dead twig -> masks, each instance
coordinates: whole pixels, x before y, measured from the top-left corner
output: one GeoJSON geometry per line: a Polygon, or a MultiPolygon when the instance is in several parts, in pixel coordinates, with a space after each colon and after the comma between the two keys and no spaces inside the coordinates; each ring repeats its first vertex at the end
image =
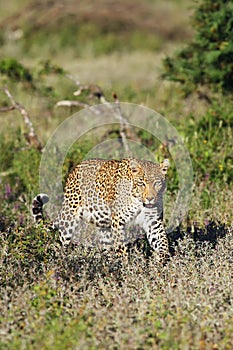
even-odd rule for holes
{"type": "MultiPolygon", "coordinates": [[[[130,151],[127,140],[128,139],[138,140],[138,137],[130,125],[128,121],[124,115],[121,109],[120,102],[116,94],[114,92],[113,97],[116,104],[111,104],[105,97],[104,93],[101,87],[97,85],[93,84],[81,84],[79,80],[75,77],[71,75],[66,75],[66,77],[72,81],[79,88],[73,93],[75,97],[76,96],[80,96],[84,91],[89,92],[88,98],[90,99],[97,98],[101,104],[106,104],[106,105],[117,120],[118,120],[120,127],[119,133],[122,144],[125,150],[129,155],[130,151]]],[[[67,100],[59,101],[56,103],[56,107],[59,107],[63,106],[68,107],[75,106],[87,108],[90,107],[95,107],[95,106],[85,103],[79,101],[67,100]]],[[[94,110],[99,113],[97,106],[94,110]]]]}
{"type": "Polygon", "coordinates": [[[8,106],[0,108],[0,112],[7,112],[15,109],[15,107],[13,106],[8,106]]]}
{"type": "Polygon", "coordinates": [[[78,80],[79,79],[74,76],[70,74],[66,74],[66,76],[65,74],[66,78],[70,79],[73,83],[74,82],[75,85],[79,86],[80,85],[80,81],[78,80]]]}
{"type": "Polygon", "coordinates": [[[77,89],[74,93],[73,92],[74,96],[79,96],[85,91],[89,91],[89,94],[88,98],[91,98],[96,97],[99,99],[101,103],[105,103],[107,102],[104,96],[103,90],[98,85],[92,84],[81,84],[79,80],[77,78],[70,74],[67,74],[66,77],[72,81],[77,87],[78,85],[78,91],[77,89]]]}
{"type": "Polygon", "coordinates": [[[79,89],[74,92],[74,96],[78,96],[82,94],[83,91],[89,91],[89,93],[88,98],[93,99],[91,98],[95,98],[95,97],[99,99],[101,103],[106,103],[107,101],[105,98],[104,94],[101,88],[97,85],[92,84],[88,85],[81,85],[80,83],[79,88],[79,89]]]}
{"type": "Polygon", "coordinates": [[[78,107],[82,107],[86,108],[90,107],[90,105],[76,100],[60,100],[62,101],[58,101],[55,106],[58,107],[71,107],[73,106],[78,107]]]}
{"type": "Polygon", "coordinates": [[[97,106],[91,106],[90,104],[84,103],[80,101],[74,100],[61,100],[56,103],[55,107],[73,107],[71,106],[78,107],[89,108],[91,107],[94,112],[98,115],[101,113],[97,106]]]}
{"type": "Polygon", "coordinates": [[[18,110],[21,114],[23,116],[24,122],[27,127],[29,130],[29,132],[24,134],[26,140],[29,145],[34,147],[40,151],[42,151],[42,145],[36,133],[35,132],[33,125],[29,116],[26,110],[22,105],[15,101],[12,95],[6,86],[5,88],[4,86],[4,91],[6,95],[10,100],[12,104],[12,105],[8,107],[4,107],[0,109],[0,112],[5,112],[13,110],[18,110]]]}
{"type": "Polygon", "coordinates": [[[120,125],[120,134],[122,141],[123,147],[124,147],[126,152],[129,152],[129,147],[127,142],[127,138],[126,136],[127,132],[126,128],[127,122],[126,118],[124,117],[120,106],[120,103],[116,94],[117,93],[113,93],[113,97],[115,101],[116,105],[116,110],[115,114],[114,114],[119,121],[120,125]]]}

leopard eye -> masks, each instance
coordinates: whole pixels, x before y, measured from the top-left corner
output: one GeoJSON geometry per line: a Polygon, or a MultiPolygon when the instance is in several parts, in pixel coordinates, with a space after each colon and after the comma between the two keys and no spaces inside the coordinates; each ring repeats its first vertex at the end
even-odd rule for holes
{"type": "Polygon", "coordinates": [[[137,185],[138,183],[138,186],[143,187],[141,186],[145,187],[145,183],[142,181],[138,181],[137,185]]]}
{"type": "Polygon", "coordinates": [[[162,183],[160,179],[156,179],[154,182],[154,187],[159,187],[163,184],[162,183]]]}

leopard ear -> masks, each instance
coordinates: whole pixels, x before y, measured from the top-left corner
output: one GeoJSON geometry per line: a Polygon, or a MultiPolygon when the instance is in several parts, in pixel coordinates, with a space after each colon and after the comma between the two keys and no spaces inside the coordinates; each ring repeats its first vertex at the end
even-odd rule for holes
{"type": "Polygon", "coordinates": [[[131,170],[133,174],[137,174],[141,169],[141,165],[136,161],[138,160],[132,159],[130,161],[131,170]]]}
{"type": "Polygon", "coordinates": [[[161,163],[160,164],[161,169],[164,174],[168,173],[167,172],[168,167],[170,166],[169,159],[163,159],[165,160],[161,163]]]}

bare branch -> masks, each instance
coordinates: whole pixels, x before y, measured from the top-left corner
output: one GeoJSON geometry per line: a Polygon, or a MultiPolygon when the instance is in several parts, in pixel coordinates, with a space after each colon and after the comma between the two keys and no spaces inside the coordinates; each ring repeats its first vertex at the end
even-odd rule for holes
{"type": "Polygon", "coordinates": [[[99,111],[98,106],[92,106],[86,103],[80,102],[82,101],[72,100],[61,100],[56,103],[55,107],[73,107],[71,106],[78,107],[89,108],[91,107],[94,112],[98,115],[100,114],[100,109],[99,111]]]}
{"type": "Polygon", "coordinates": [[[120,105],[120,103],[116,94],[117,93],[113,93],[113,97],[115,101],[116,107],[116,111],[114,114],[119,121],[120,125],[120,134],[122,141],[123,147],[124,147],[126,152],[129,152],[129,147],[127,142],[126,131],[126,124],[127,122],[124,116],[123,115],[120,105]]]}
{"type": "MultiPolygon", "coordinates": [[[[96,97],[99,99],[101,99],[104,95],[103,91],[102,90],[98,85],[92,84],[81,84],[79,80],[74,76],[71,74],[67,74],[66,77],[72,81],[75,85],[79,87],[73,94],[75,95],[73,96],[78,96],[82,94],[83,91],[89,91],[90,93],[89,97],[91,98],[96,97]]],[[[106,100],[105,102],[107,102],[106,100]]],[[[102,103],[104,103],[103,101],[102,103]]]]}
{"type": "Polygon", "coordinates": [[[90,106],[89,105],[85,103],[75,100],[60,100],[62,101],[58,101],[55,106],[58,107],[70,107],[74,106],[77,107],[82,107],[86,108],[90,106]]]}
{"type": "MultiPolygon", "coordinates": [[[[101,87],[97,85],[93,84],[81,84],[78,79],[71,75],[66,75],[67,78],[74,82],[77,87],[78,85],[78,90],[74,91],[74,96],[79,96],[85,91],[89,92],[88,98],[98,98],[101,104],[105,104],[111,112],[119,122],[120,126],[119,134],[125,151],[129,153],[129,147],[127,142],[127,138],[138,140],[138,136],[134,131],[125,117],[122,111],[120,106],[120,102],[116,94],[114,92],[113,97],[115,101],[115,105],[114,106],[106,99],[103,91],[101,87]]],[[[56,107],[64,106],[80,106],[85,108],[90,105],[82,102],[76,101],[70,100],[72,101],[61,101],[57,102],[56,107]]],[[[97,105],[94,110],[99,114],[97,105]]],[[[91,106],[92,108],[95,106],[91,106]]]]}
{"type": "MultiPolygon", "coordinates": [[[[87,97],[91,98],[96,97],[101,101],[102,98],[104,98],[104,101],[107,102],[104,97],[104,94],[101,88],[97,85],[92,84],[88,85],[81,85],[80,83],[79,88],[79,89],[74,92],[74,96],[78,96],[82,94],[83,91],[89,91],[89,96],[87,97]]],[[[103,101],[102,103],[104,103],[103,101]]]]}
{"type": "Polygon", "coordinates": [[[71,80],[71,81],[75,83],[75,85],[79,86],[80,84],[79,80],[77,80],[79,79],[74,76],[70,74],[66,74],[66,77],[71,80]]]}
{"type": "Polygon", "coordinates": [[[7,112],[15,109],[15,106],[8,106],[0,108],[0,112],[7,112]]]}
{"type": "Polygon", "coordinates": [[[8,111],[16,109],[20,112],[24,119],[24,122],[28,129],[29,129],[29,133],[25,134],[24,135],[29,145],[34,147],[38,149],[40,151],[42,150],[42,146],[36,133],[35,132],[33,125],[29,116],[25,108],[17,102],[14,99],[7,87],[4,87],[4,91],[7,96],[10,100],[12,104],[12,106],[8,107],[8,111]]]}

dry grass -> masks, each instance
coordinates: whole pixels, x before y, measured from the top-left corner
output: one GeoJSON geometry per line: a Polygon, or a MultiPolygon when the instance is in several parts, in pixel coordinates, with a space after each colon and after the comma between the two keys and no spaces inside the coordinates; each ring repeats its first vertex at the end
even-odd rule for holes
{"type": "Polygon", "coordinates": [[[54,242],[54,237],[50,237],[43,233],[43,239],[46,243],[40,254],[38,251],[41,234],[29,228],[27,238],[23,232],[4,234],[1,240],[4,247],[1,257],[3,265],[3,273],[1,294],[3,303],[1,307],[2,323],[1,330],[3,346],[10,349],[64,349],[68,347],[74,349],[141,349],[230,349],[233,345],[231,336],[233,315],[232,299],[233,293],[231,280],[233,241],[232,231],[219,232],[217,243],[213,246],[208,242],[195,241],[187,236],[177,242],[173,257],[164,267],[154,265],[153,258],[146,258],[141,248],[138,253],[132,252],[130,261],[126,263],[118,259],[108,262],[108,256],[92,249],[91,251],[76,248],[62,254],[54,242]],[[10,348],[6,344],[11,344],[10,348]]]}

